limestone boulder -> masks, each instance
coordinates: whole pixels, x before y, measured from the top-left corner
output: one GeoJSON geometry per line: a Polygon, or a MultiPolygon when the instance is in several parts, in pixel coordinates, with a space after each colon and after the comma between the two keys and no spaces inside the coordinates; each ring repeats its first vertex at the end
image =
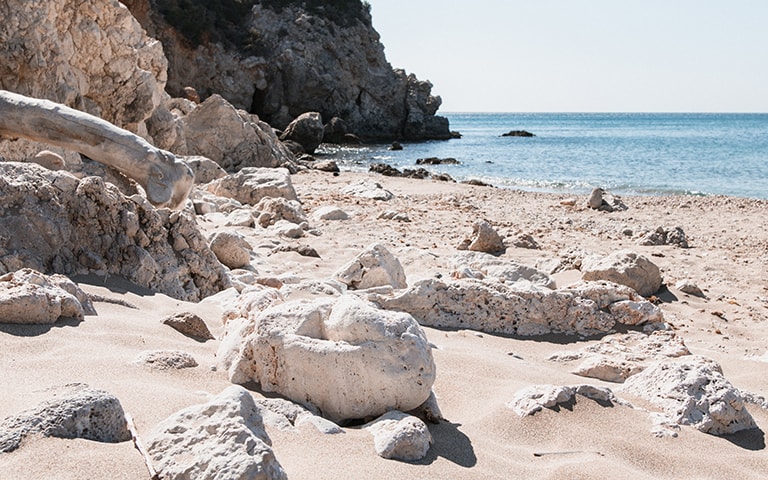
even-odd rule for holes
{"type": "MultiPolygon", "coordinates": [[[[515,284],[511,286],[469,278],[454,280],[427,279],[417,282],[409,288],[393,295],[372,294],[368,297],[384,309],[408,312],[423,325],[441,328],[458,328],[513,335],[530,336],[558,333],[581,335],[607,334],[624,317],[611,314],[609,296],[604,294],[604,285],[587,283],[579,289],[562,289],[554,290],[528,285],[515,284]]],[[[619,301],[628,298],[618,293],[614,297],[619,301]]]]}
{"type": "Polygon", "coordinates": [[[387,201],[393,199],[394,195],[383,187],[382,185],[376,182],[367,181],[364,181],[346,186],[342,190],[342,194],[374,200],[387,201]]]}
{"type": "Polygon", "coordinates": [[[324,134],[324,127],[321,114],[317,112],[307,112],[300,115],[287,126],[279,140],[291,140],[301,145],[304,151],[309,154],[313,154],[322,141],[324,134]]]}
{"type": "Polygon", "coordinates": [[[184,140],[183,144],[174,146],[176,151],[189,155],[200,155],[211,159],[228,172],[235,172],[247,167],[262,167],[273,168],[278,167],[292,160],[294,155],[279,141],[271,127],[256,116],[237,109],[219,95],[213,94],[179,120],[184,140]]]}
{"type": "Polygon", "coordinates": [[[30,324],[53,324],[61,317],[69,317],[82,320],[85,314],[96,314],[89,297],[73,282],[63,275],[45,275],[31,269],[26,268],[0,276],[0,322],[5,323],[30,324]]]}
{"type": "Polygon", "coordinates": [[[342,267],[334,274],[333,278],[346,285],[351,289],[364,289],[383,286],[390,286],[396,289],[402,289],[407,287],[406,277],[402,266],[397,258],[382,244],[373,244],[342,267]]]}
{"type": "Polygon", "coordinates": [[[661,413],[677,424],[691,426],[703,432],[718,435],[729,434],[748,429],[757,428],[754,420],[747,410],[744,399],[739,391],[724,377],[721,366],[714,361],[702,357],[689,355],[660,361],[626,380],[621,393],[633,395],[648,401],[660,409],[661,413]]]}
{"type": "Polygon", "coordinates": [[[0,164],[0,232],[14,232],[14,235],[0,235],[0,275],[27,267],[45,273],[58,273],[68,275],[92,274],[121,276],[138,285],[183,300],[196,301],[229,287],[225,271],[211,251],[192,217],[183,212],[155,208],[145,198],[138,196],[126,197],[117,188],[97,177],[76,178],[63,171],[51,171],[34,164],[5,162],[0,164]]]}
{"type": "Polygon", "coordinates": [[[349,214],[339,207],[330,205],[320,207],[313,212],[311,216],[314,221],[333,221],[346,220],[350,218],[349,214]]]}
{"type": "Polygon", "coordinates": [[[109,443],[117,443],[127,441],[131,439],[122,405],[116,397],[107,392],[91,388],[83,384],[73,384],[56,390],[56,397],[31,409],[5,419],[0,424],[0,453],[16,450],[24,439],[31,435],[41,435],[46,437],[69,438],[80,438],[109,443]]]}
{"type": "Polygon", "coordinates": [[[212,237],[210,243],[210,247],[213,252],[221,263],[232,269],[237,269],[250,265],[252,247],[242,235],[233,231],[221,231],[215,233],[212,237]]]}
{"type": "Polygon", "coordinates": [[[393,410],[364,426],[374,437],[374,444],[377,454],[384,458],[405,461],[415,461],[423,459],[426,455],[433,441],[432,437],[425,423],[418,418],[399,411],[393,410]]]}
{"type": "MultiPolygon", "coordinates": [[[[0,43],[6,47],[0,50],[0,89],[36,98],[45,98],[100,117],[118,126],[139,134],[146,131],[145,122],[166,95],[164,91],[168,64],[160,42],[149,36],[124,5],[116,0],[99,0],[85,3],[72,0],[58,0],[40,3],[9,1],[0,3],[0,43]]],[[[8,149],[0,148],[4,155],[18,149],[8,144],[8,149]]],[[[7,160],[20,160],[17,156],[6,155],[7,160]]]]}
{"type": "Polygon", "coordinates": [[[622,250],[603,257],[588,257],[583,260],[581,265],[582,279],[588,281],[595,281],[604,280],[628,286],[644,297],[648,297],[658,292],[662,284],[662,279],[659,268],[653,262],[643,255],[627,250],[622,250]]]}
{"type": "Polygon", "coordinates": [[[467,250],[492,254],[499,254],[505,251],[505,247],[502,239],[496,230],[485,220],[478,220],[473,225],[473,231],[469,238],[465,239],[457,248],[460,250],[467,250]]]}
{"type": "Polygon", "coordinates": [[[258,382],[264,391],[276,393],[318,411],[325,417],[335,422],[381,415],[392,409],[406,411],[418,407],[429,398],[435,377],[435,366],[426,336],[414,319],[408,314],[383,311],[355,296],[345,295],[336,298],[323,298],[312,301],[296,301],[281,303],[257,312],[241,312],[239,316],[228,321],[227,332],[217,355],[233,383],[258,382]]]}
{"type": "Polygon", "coordinates": [[[256,205],[255,210],[259,212],[258,217],[258,221],[259,225],[265,228],[276,223],[277,221],[284,220],[299,225],[308,223],[308,219],[302,208],[300,203],[296,200],[292,200],[282,197],[265,197],[256,205]]]}
{"type": "Polygon", "coordinates": [[[290,200],[298,200],[296,193],[287,170],[283,168],[263,168],[247,167],[235,173],[209,183],[206,187],[207,191],[217,196],[230,198],[236,200],[242,204],[257,205],[264,197],[281,197],[290,200]]]}
{"type": "Polygon", "coordinates": [[[502,283],[509,285],[519,282],[529,282],[535,285],[548,288],[555,288],[556,284],[550,275],[545,272],[532,267],[509,260],[503,259],[487,253],[467,251],[455,255],[452,260],[454,269],[453,277],[461,278],[495,279],[502,283]]]}
{"type": "Polygon", "coordinates": [[[287,476],[274,454],[258,408],[249,392],[240,386],[231,386],[205,404],[191,406],[174,414],[156,426],[146,440],[146,447],[160,478],[175,480],[195,479],[200,480],[210,480],[226,478],[264,480],[286,480],[287,476]]]}

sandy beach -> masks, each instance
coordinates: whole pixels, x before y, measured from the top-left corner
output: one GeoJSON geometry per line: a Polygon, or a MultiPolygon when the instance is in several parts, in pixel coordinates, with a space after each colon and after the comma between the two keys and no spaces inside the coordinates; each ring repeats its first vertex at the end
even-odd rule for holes
{"type": "MultiPolygon", "coordinates": [[[[562,259],[631,249],[650,258],[660,268],[665,285],[655,298],[669,328],[682,338],[691,353],[718,361],[725,377],[738,389],[755,397],[768,396],[768,221],[766,200],[690,196],[622,197],[628,209],[611,213],[589,209],[584,196],[527,192],[443,182],[344,172],[338,175],[308,170],[291,176],[304,211],[308,214],[323,206],[338,206],[350,215],[350,220],[310,221],[314,233],[295,241],[277,236],[262,227],[225,227],[222,216],[197,216],[197,224],[207,234],[228,229],[241,233],[253,247],[252,267],[260,276],[325,280],[368,245],[381,242],[401,261],[409,285],[426,278],[451,277],[453,256],[477,219],[486,219],[506,240],[508,248],[499,258],[534,266],[539,259],[562,259]],[[658,228],[682,227],[690,247],[638,245],[639,237],[658,228]],[[342,187],[364,180],[377,182],[395,195],[387,202],[341,194],[342,187]],[[320,258],[272,250],[279,245],[307,245],[315,249],[320,258]],[[681,280],[691,280],[703,290],[704,298],[682,293],[674,287],[681,280]],[[514,247],[511,241],[528,234],[538,248],[514,247]],[[409,221],[380,218],[387,210],[403,214],[409,221]]],[[[423,327],[433,348],[437,374],[433,388],[445,421],[428,426],[435,441],[425,459],[414,462],[386,460],[376,455],[370,432],[348,425],[341,434],[324,435],[308,425],[286,431],[266,425],[276,457],[291,479],[440,479],[561,479],[760,479],[768,476],[764,431],[768,426],[768,410],[754,402],[746,405],[759,428],[719,437],[682,425],[676,437],[655,437],[642,399],[616,394],[639,408],[616,404],[608,408],[580,396],[574,404],[521,417],[507,406],[518,390],[537,384],[572,385],[585,383],[612,388],[617,384],[574,375],[571,364],[548,360],[555,353],[582,349],[601,340],[576,336],[510,337],[466,330],[445,330],[423,327]]],[[[0,325],[0,365],[3,375],[0,391],[0,420],[49,399],[60,386],[81,382],[114,394],[134,419],[138,433],[145,437],[157,423],[184,407],[205,402],[230,385],[225,372],[216,368],[224,305],[214,299],[192,304],[139,288],[117,278],[75,278],[82,289],[94,296],[97,315],[89,315],[81,322],[61,320],[52,326],[0,325]],[[198,367],[159,371],[134,363],[140,351],[170,349],[186,351],[196,359],[198,367]],[[201,342],[179,334],[159,320],[180,311],[199,314],[217,339],[201,342]]],[[[149,479],[142,457],[130,441],[117,444],[50,438],[30,438],[16,451],[0,455],[0,479],[149,479]]],[[[552,275],[559,288],[580,279],[580,271],[568,268],[552,275]]],[[[263,396],[256,386],[249,386],[255,399],[263,396]]]]}

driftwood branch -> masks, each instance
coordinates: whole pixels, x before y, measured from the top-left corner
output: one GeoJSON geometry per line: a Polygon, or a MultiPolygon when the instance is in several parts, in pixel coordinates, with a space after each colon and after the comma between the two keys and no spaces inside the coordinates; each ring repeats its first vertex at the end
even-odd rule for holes
{"type": "Polygon", "coordinates": [[[128,428],[131,434],[133,443],[135,447],[143,457],[146,466],[150,475],[150,480],[157,480],[160,478],[154,468],[152,464],[151,458],[141,442],[133,420],[130,414],[126,412],[125,417],[128,428]]]}
{"type": "Polygon", "coordinates": [[[194,182],[194,177],[190,168],[171,153],[154,147],[141,137],[92,115],[46,100],[32,98],[6,91],[0,90],[0,134],[9,136],[26,138],[31,140],[58,146],[78,152],[96,161],[115,168],[141,185],[146,192],[148,200],[156,206],[176,208],[183,204],[194,182]]]}

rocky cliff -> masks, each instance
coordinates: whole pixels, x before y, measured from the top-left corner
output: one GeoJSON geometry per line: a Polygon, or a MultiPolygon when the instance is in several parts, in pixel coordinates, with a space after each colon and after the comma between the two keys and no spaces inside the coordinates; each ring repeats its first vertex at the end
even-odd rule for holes
{"type": "Polygon", "coordinates": [[[447,119],[435,115],[441,103],[440,97],[431,95],[432,84],[391,66],[386,59],[379,35],[373,28],[368,4],[359,0],[294,1],[290,0],[223,0],[217,3],[198,0],[125,0],[126,5],[152,36],[162,41],[168,61],[168,91],[175,96],[182,96],[183,87],[192,86],[204,97],[218,93],[234,105],[255,114],[275,127],[283,128],[294,118],[307,111],[318,111],[326,122],[335,117],[343,118],[351,132],[369,140],[407,139],[412,140],[450,138],[447,119]]]}

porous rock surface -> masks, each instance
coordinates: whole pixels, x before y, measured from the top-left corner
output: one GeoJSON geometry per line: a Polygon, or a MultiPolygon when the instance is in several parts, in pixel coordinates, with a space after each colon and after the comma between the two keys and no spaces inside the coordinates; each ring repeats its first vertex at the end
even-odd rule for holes
{"type": "Polygon", "coordinates": [[[239,170],[238,172],[216,180],[206,186],[207,191],[217,196],[230,198],[247,205],[257,205],[264,197],[280,197],[292,200],[298,199],[288,171],[283,168],[266,168],[249,167],[239,170]]]}
{"type": "Polygon", "coordinates": [[[80,180],[65,172],[53,172],[35,164],[0,162],[0,232],[14,232],[13,236],[0,234],[0,274],[28,267],[44,273],[114,275],[121,276],[140,286],[183,300],[196,301],[229,287],[229,282],[223,268],[209,248],[193,219],[184,213],[154,208],[141,196],[125,197],[117,188],[98,177],[87,177],[80,180]]]}
{"type": "Polygon", "coordinates": [[[186,352],[175,350],[152,350],[142,352],[137,356],[136,363],[142,365],[155,369],[164,370],[190,368],[196,367],[198,364],[192,355],[186,352]]]}
{"type": "Polygon", "coordinates": [[[48,437],[69,438],[80,438],[102,442],[115,443],[131,440],[122,406],[117,398],[107,392],[91,388],[83,384],[73,384],[66,386],[58,391],[55,397],[31,409],[5,419],[0,424],[0,453],[14,451],[29,435],[40,435],[48,437]]]}
{"type": "Polygon", "coordinates": [[[552,409],[562,404],[566,404],[575,400],[576,394],[585,397],[602,404],[611,406],[620,402],[610,389],[584,384],[573,386],[535,385],[520,389],[506,406],[522,417],[532,415],[546,408],[552,409]]]}
{"type": "Polygon", "coordinates": [[[167,76],[167,62],[160,42],[149,37],[127,8],[116,0],[97,0],[86,2],[74,0],[59,0],[40,2],[11,0],[0,3],[0,45],[4,46],[0,51],[0,88],[36,98],[45,98],[93,114],[121,127],[140,134],[145,128],[143,124],[166,95],[164,89],[167,76]]]}
{"type": "Polygon", "coordinates": [[[470,237],[464,240],[457,248],[460,250],[467,250],[492,254],[504,253],[505,247],[502,239],[496,230],[486,220],[479,220],[473,223],[473,231],[470,237]]]}
{"type": "Polygon", "coordinates": [[[583,280],[590,281],[604,280],[628,286],[644,297],[649,297],[658,291],[663,283],[659,268],[645,256],[628,250],[621,250],[603,257],[591,256],[582,260],[581,268],[583,280]]]}
{"type": "Polygon", "coordinates": [[[250,257],[252,248],[248,241],[242,235],[237,232],[231,231],[220,231],[213,234],[210,244],[211,249],[221,263],[232,269],[236,269],[248,266],[250,263],[250,257]]]}
{"type": "Polygon", "coordinates": [[[407,283],[404,270],[398,259],[382,244],[373,244],[339,269],[334,275],[334,279],[339,281],[352,289],[363,289],[382,286],[390,286],[396,289],[407,288],[407,283]]]}
{"type": "Polygon", "coordinates": [[[407,461],[417,461],[425,457],[433,441],[432,437],[425,423],[417,417],[395,410],[383,415],[363,427],[374,436],[374,446],[377,454],[383,458],[407,461]]]}
{"type": "Polygon", "coordinates": [[[240,312],[227,318],[227,331],[217,355],[234,383],[258,382],[264,391],[275,392],[317,411],[334,422],[380,415],[394,409],[405,411],[418,407],[429,398],[435,375],[435,367],[429,343],[416,321],[408,314],[383,311],[355,296],[346,295],[336,298],[282,303],[276,296],[261,290],[254,294],[249,302],[240,304],[240,312]],[[274,305],[263,310],[265,305],[274,305]]]}
{"type": "Polygon", "coordinates": [[[628,378],[621,389],[621,393],[634,395],[644,399],[661,409],[663,414],[677,424],[692,426],[700,431],[716,435],[729,434],[756,427],[754,420],[746,408],[745,402],[739,390],[726,380],[719,364],[712,360],[697,356],[688,355],[677,358],[669,358],[649,366],[641,372],[628,378]]]}
{"type": "Polygon", "coordinates": [[[471,278],[493,280],[509,285],[519,282],[529,282],[535,285],[548,288],[555,288],[556,284],[550,275],[543,271],[511,260],[503,259],[487,253],[467,251],[460,252],[452,258],[454,270],[451,275],[455,278],[471,278]]]}
{"type": "MultiPolygon", "coordinates": [[[[444,328],[466,328],[485,332],[529,336],[557,333],[585,335],[605,334],[626,317],[611,313],[610,308],[618,302],[629,300],[643,302],[632,290],[606,282],[587,282],[564,289],[555,290],[527,285],[514,284],[510,286],[499,283],[466,278],[454,280],[427,279],[417,282],[409,288],[393,295],[372,294],[368,297],[383,308],[407,312],[414,316],[422,325],[444,328]]],[[[661,312],[652,304],[648,309],[653,312],[653,319],[661,318],[661,312]]]]}
{"type": "Polygon", "coordinates": [[[73,282],[63,275],[45,275],[29,268],[26,268],[0,276],[0,322],[5,323],[30,324],[53,324],[61,317],[69,317],[82,320],[85,314],[96,314],[89,297],[73,282]]]}
{"type": "Polygon", "coordinates": [[[146,441],[146,447],[160,478],[172,480],[207,480],[222,479],[285,480],[287,476],[276,458],[270,446],[271,442],[265,431],[261,415],[250,393],[240,386],[231,386],[205,404],[192,406],[175,413],[155,427],[146,441]]]}

